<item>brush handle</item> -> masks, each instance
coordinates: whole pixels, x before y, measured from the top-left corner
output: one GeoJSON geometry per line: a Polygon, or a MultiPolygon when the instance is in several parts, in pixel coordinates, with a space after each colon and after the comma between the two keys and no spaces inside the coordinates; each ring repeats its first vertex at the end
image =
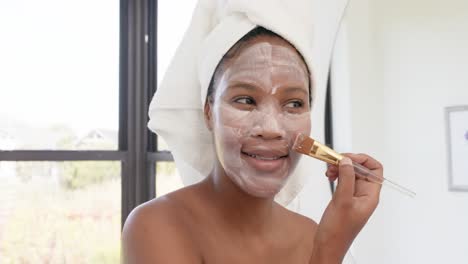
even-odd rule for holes
{"type": "Polygon", "coordinates": [[[355,162],[353,162],[354,171],[357,177],[376,183],[380,184],[384,184],[383,183],[385,179],[374,174],[372,171],[360,164],[355,162]]]}
{"type": "Polygon", "coordinates": [[[353,165],[356,176],[361,179],[365,179],[365,180],[390,187],[412,198],[414,198],[416,194],[416,193],[394,182],[384,178],[377,175],[367,168],[358,163],[354,162],[353,161],[353,165]]]}

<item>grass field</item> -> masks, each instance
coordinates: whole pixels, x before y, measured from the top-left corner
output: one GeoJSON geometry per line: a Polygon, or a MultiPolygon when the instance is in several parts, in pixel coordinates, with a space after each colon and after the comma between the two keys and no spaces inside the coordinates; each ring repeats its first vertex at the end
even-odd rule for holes
{"type": "Polygon", "coordinates": [[[4,264],[17,263],[98,263],[120,263],[120,224],[121,192],[120,179],[113,179],[81,189],[71,190],[61,187],[56,183],[42,179],[25,182],[18,181],[13,188],[14,192],[10,192],[11,197],[7,212],[3,214],[3,227],[0,225],[0,263],[4,264]]]}

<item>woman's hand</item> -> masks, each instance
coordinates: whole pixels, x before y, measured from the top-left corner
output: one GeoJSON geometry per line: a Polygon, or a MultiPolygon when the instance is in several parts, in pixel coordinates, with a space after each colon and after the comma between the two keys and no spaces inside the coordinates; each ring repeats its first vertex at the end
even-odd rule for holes
{"type": "Polygon", "coordinates": [[[383,177],[383,168],[381,164],[371,157],[363,154],[342,154],[346,157],[340,162],[339,166],[328,166],[326,174],[330,181],[335,181],[338,177],[338,184],[332,199],[327,207],[317,228],[312,257],[310,263],[341,263],[348,249],[357,235],[366,223],[378,205],[381,185],[361,179],[356,178],[351,162],[354,161],[368,168],[378,176],[383,177]]]}

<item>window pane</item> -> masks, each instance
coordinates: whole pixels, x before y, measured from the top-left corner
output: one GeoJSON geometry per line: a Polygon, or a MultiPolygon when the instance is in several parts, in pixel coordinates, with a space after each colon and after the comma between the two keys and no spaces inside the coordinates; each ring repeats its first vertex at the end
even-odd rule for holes
{"type": "Polygon", "coordinates": [[[177,169],[174,162],[156,162],[156,196],[159,197],[183,187],[183,184],[177,169]]]}
{"type": "Polygon", "coordinates": [[[28,0],[0,2],[0,125],[0,149],[117,149],[118,112],[119,34],[119,2],[110,0],[95,1],[89,0],[80,1],[74,0],[46,0],[42,1],[28,0]]]}
{"type": "Polygon", "coordinates": [[[184,34],[190,23],[193,11],[195,7],[197,0],[186,0],[182,6],[179,1],[158,1],[158,26],[157,30],[158,38],[157,62],[158,68],[158,83],[160,83],[165,72],[177,48],[182,40],[184,34]]]}
{"type": "Polygon", "coordinates": [[[120,263],[121,195],[120,162],[82,161],[78,162],[0,162],[0,259],[2,263],[120,263]]]}

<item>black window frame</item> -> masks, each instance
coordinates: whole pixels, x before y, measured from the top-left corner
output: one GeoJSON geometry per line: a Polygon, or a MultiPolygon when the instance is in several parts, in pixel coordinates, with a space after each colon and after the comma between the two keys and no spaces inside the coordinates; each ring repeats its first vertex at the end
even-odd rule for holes
{"type": "MultiPolygon", "coordinates": [[[[330,68],[328,76],[326,91],[325,112],[325,117],[324,121],[325,129],[325,145],[333,149],[334,144],[333,141],[333,124],[332,97],[332,93],[331,68],[330,68]]],[[[335,190],[335,186],[334,182],[329,182],[330,188],[331,193],[333,194],[335,190]]]]}

